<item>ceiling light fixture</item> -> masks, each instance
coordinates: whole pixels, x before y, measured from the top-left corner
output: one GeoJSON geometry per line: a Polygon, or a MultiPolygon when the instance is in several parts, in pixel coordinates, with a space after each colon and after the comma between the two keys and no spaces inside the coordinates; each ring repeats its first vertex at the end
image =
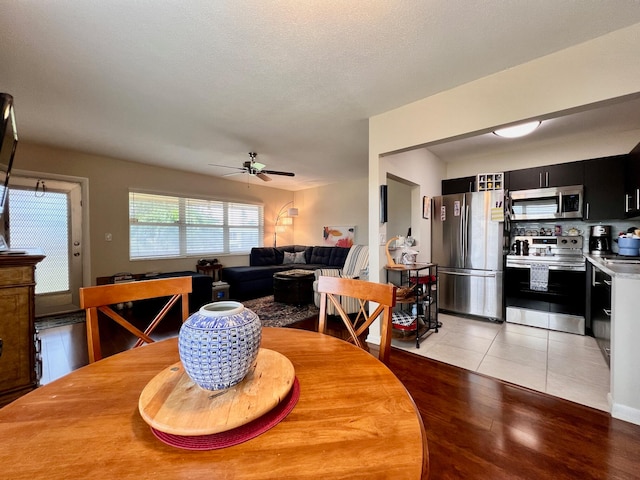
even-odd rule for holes
{"type": "Polygon", "coordinates": [[[493,133],[498,136],[506,138],[516,138],[528,135],[537,129],[540,125],[542,121],[534,121],[499,129],[496,129],[493,133]]]}

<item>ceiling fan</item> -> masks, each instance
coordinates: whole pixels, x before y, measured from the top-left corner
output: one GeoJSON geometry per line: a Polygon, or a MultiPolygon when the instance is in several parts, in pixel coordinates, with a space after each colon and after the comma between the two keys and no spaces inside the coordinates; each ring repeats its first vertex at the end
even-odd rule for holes
{"type": "Polygon", "coordinates": [[[242,167],[232,167],[224,165],[209,164],[208,165],[235,169],[240,171],[238,172],[229,173],[222,176],[230,176],[245,173],[256,176],[257,177],[264,181],[269,181],[273,180],[267,175],[276,175],[293,177],[295,174],[291,172],[278,171],[265,169],[266,165],[255,161],[257,154],[256,152],[249,152],[250,160],[244,162],[242,167]]]}

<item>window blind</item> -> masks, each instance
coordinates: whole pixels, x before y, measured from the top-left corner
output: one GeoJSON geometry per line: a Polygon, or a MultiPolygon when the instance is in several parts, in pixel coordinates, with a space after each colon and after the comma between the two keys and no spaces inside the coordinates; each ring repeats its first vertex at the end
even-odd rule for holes
{"type": "Polygon", "coordinates": [[[152,194],[140,192],[129,192],[130,243],[130,259],[140,259],[197,256],[220,254],[232,254],[248,253],[252,247],[262,246],[264,227],[263,207],[258,205],[152,194]]]}

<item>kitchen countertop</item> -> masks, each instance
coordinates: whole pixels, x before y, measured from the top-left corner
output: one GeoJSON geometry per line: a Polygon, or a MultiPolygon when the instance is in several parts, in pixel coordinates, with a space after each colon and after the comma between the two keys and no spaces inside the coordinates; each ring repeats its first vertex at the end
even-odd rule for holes
{"type": "MultiPolygon", "coordinates": [[[[612,263],[606,262],[604,257],[599,256],[586,253],[584,255],[587,260],[596,267],[612,277],[617,278],[640,279],[640,263],[632,263],[628,264],[622,263],[612,263]]],[[[623,257],[615,257],[618,258],[625,258],[623,257]]]]}

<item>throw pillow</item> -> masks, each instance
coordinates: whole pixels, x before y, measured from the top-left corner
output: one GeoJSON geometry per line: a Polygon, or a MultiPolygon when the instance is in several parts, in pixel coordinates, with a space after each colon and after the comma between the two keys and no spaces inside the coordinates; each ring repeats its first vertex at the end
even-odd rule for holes
{"type": "Polygon", "coordinates": [[[284,252],[283,264],[292,264],[297,262],[295,262],[296,258],[296,254],[293,252],[284,252]]]}
{"type": "Polygon", "coordinates": [[[302,264],[306,264],[305,256],[305,252],[303,251],[295,253],[294,263],[302,264]]]}

